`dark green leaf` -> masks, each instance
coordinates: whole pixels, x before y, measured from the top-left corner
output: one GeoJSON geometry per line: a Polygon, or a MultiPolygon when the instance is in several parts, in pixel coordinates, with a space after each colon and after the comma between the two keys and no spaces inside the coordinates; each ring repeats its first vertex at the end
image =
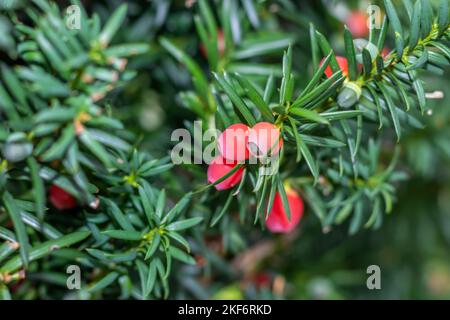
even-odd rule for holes
{"type": "Polygon", "coordinates": [[[433,20],[432,22],[433,16],[433,14],[430,2],[429,0],[421,0],[421,14],[420,25],[421,33],[423,38],[427,37],[430,33],[431,31],[433,20]]]}
{"type": "Polygon", "coordinates": [[[328,120],[328,121],[332,121],[346,119],[355,117],[363,113],[362,111],[358,110],[346,110],[344,111],[338,111],[326,112],[320,113],[320,116],[328,120]]]}
{"type": "Polygon", "coordinates": [[[393,101],[389,93],[385,87],[382,83],[378,82],[377,84],[379,88],[383,95],[384,99],[385,100],[391,115],[393,122],[396,134],[397,134],[397,141],[399,141],[401,137],[401,128],[395,106],[393,101]]]}
{"type": "Polygon", "coordinates": [[[421,8],[421,0],[416,0],[412,17],[410,32],[409,39],[409,45],[408,43],[410,50],[411,50],[416,47],[417,44],[420,37],[421,8]]]}
{"type": "Polygon", "coordinates": [[[234,193],[230,192],[222,208],[218,211],[217,210],[217,214],[215,214],[210,224],[210,227],[212,227],[216,225],[227,211],[232,201],[234,193]]]}
{"type": "Polygon", "coordinates": [[[108,210],[111,215],[112,215],[114,219],[119,225],[119,226],[125,230],[131,231],[135,231],[135,230],[130,221],[128,217],[122,213],[122,212],[119,208],[116,203],[111,200],[106,198],[102,198],[102,201],[106,202],[108,206],[109,210],[108,210]]]}
{"type": "Polygon", "coordinates": [[[354,208],[354,214],[350,224],[349,230],[349,234],[352,235],[356,233],[360,228],[362,223],[363,217],[363,208],[362,203],[361,201],[357,201],[354,208]]]}
{"type": "Polygon", "coordinates": [[[350,80],[353,81],[357,79],[358,73],[355,49],[351,32],[349,31],[347,27],[345,27],[344,33],[345,47],[345,51],[348,62],[348,66],[349,76],[350,80]]]}
{"type": "Polygon", "coordinates": [[[142,233],[140,232],[128,230],[107,230],[102,232],[104,234],[111,238],[119,239],[121,240],[138,241],[142,239],[143,237],[142,233]]]}
{"type": "Polygon", "coordinates": [[[184,220],[180,220],[172,223],[167,226],[166,229],[170,231],[177,231],[187,229],[192,227],[200,223],[203,219],[202,217],[195,217],[184,220]]]}
{"type": "Polygon", "coordinates": [[[300,162],[301,158],[301,139],[298,130],[297,126],[295,124],[295,120],[289,117],[289,119],[291,126],[295,139],[297,146],[296,150],[297,154],[296,158],[296,162],[300,162]]]}
{"type": "Polygon", "coordinates": [[[69,124],[62,132],[61,136],[59,138],[41,157],[43,161],[51,161],[62,157],[69,147],[72,144],[76,137],[74,127],[72,124],[69,124]]]}
{"type": "Polygon", "coordinates": [[[337,62],[335,54],[330,45],[326,39],[320,32],[316,31],[316,35],[317,37],[318,43],[324,55],[330,53],[331,51],[331,56],[330,65],[331,69],[335,73],[341,70],[340,69],[338,62],[337,62]]]}
{"type": "Polygon", "coordinates": [[[93,284],[93,285],[89,287],[88,291],[91,292],[96,292],[108,287],[109,286],[114,282],[115,282],[119,275],[117,272],[111,272],[109,273],[98,281],[93,284]]]}
{"type": "Polygon", "coordinates": [[[89,130],[83,130],[83,131],[79,136],[79,138],[86,148],[92,152],[106,167],[110,167],[111,163],[111,159],[110,156],[106,150],[100,143],[93,139],[93,138],[88,131],[89,130]]]}
{"type": "Polygon", "coordinates": [[[192,75],[194,84],[201,96],[205,99],[209,96],[208,82],[205,77],[201,69],[196,62],[189,57],[184,51],[180,49],[167,39],[162,37],[160,40],[161,45],[180,62],[184,64],[188,69],[192,75]]]}
{"type": "Polygon", "coordinates": [[[159,233],[157,232],[156,231],[151,239],[151,243],[147,251],[145,256],[145,260],[147,260],[154,255],[154,254],[159,247],[160,241],[161,241],[161,237],[159,233]]]}
{"type": "Polygon", "coordinates": [[[389,22],[388,18],[385,15],[382,25],[379,35],[379,37],[377,43],[377,47],[380,52],[383,50],[385,43],[389,22]]]}
{"type": "Polygon", "coordinates": [[[39,165],[34,158],[28,158],[27,162],[30,169],[31,176],[33,187],[33,194],[36,208],[36,212],[39,219],[42,220],[44,216],[45,206],[45,193],[44,184],[41,177],[39,175],[39,165]]]}
{"type": "Polygon", "coordinates": [[[216,80],[220,86],[225,91],[229,98],[239,111],[240,113],[246,121],[248,125],[253,126],[256,122],[256,121],[253,115],[248,107],[238,94],[236,92],[232,86],[221,76],[217,74],[213,73],[216,80]]]}
{"type": "Polygon", "coordinates": [[[273,122],[274,118],[271,110],[266,102],[253,85],[246,79],[238,74],[236,74],[236,77],[242,87],[246,90],[246,94],[258,109],[260,112],[263,118],[264,119],[269,122],[273,122]]]}
{"type": "Polygon", "coordinates": [[[395,34],[395,39],[397,54],[397,60],[400,60],[402,58],[404,46],[404,36],[402,26],[400,21],[396,10],[392,2],[392,0],[384,0],[384,2],[388,18],[393,27],[395,34]]]}
{"type": "Polygon", "coordinates": [[[278,188],[279,195],[282,201],[283,208],[289,221],[291,220],[291,213],[289,203],[285,189],[285,188],[281,180],[281,178],[278,178],[278,188]]]}
{"type": "MultiPolygon", "coordinates": [[[[30,246],[28,237],[25,226],[20,216],[20,213],[15,200],[12,196],[8,191],[4,191],[2,197],[2,201],[4,206],[12,221],[18,242],[19,240],[20,247],[20,260],[19,261],[20,265],[28,266],[28,261],[32,260],[30,250],[30,246]]],[[[6,266],[0,269],[1,272],[6,266]]]]}
{"type": "Polygon", "coordinates": [[[309,32],[311,47],[312,61],[313,67],[313,71],[316,71],[319,65],[320,58],[319,51],[319,47],[317,37],[316,30],[313,24],[311,22],[309,28],[309,32]]]}
{"type": "Polygon", "coordinates": [[[438,24],[439,28],[439,35],[443,34],[447,29],[449,24],[449,1],[447,0],[442,0],[440,1],[439,10],[438,24]]]}
{"type": "Polygon", "coordinates": [[[195,265],[196,263],[195,259],[189,255],[177,248],[172,246],[170,246],[169,249],[170,256],[182,262],[189,264],[195,265]]]}
{"type": "Polygon", "coordinates": [[[268,104],[269,104],[273,95],[275,84],[275,79],[272,73],[269,78],[267,80],[264,92],[264,96],[263,98],[267,105],[268,104]]]}
{"type": "Polygon", "coordinates": [[[284,105],[285,101],[290,101],[292,91],[289,90],[290,84],[293,80],[291,72],[292,70],[292,47],[291,44],[288,48],[287,52],[284,53],[283,58],[283,74],[282,81],[280,89],[280,105],[284,105]]]}
{"type": "Polygon", "coordinates": [[[418,99],[419,107],[420,111],[423,113],[425,109],[426,105],[426,102],[425,91],[423,87],[422,80],[420,80],[417,76],[417,75],[416,71],[412,70],[408,71],[409,78],[413,81],[413,87],[416,93],[418,99]]]}
{"type": "Polygon", "coordinates": [[[105,25],[99,36],[99,40],[102,46],[107,47],[111,40],[119,29],[123,22],[126,16],[127,10],[127,4],[123,4],[118,8],[117,8],[108,20],[105,25]]]}
{"type": "Polygon", "coordinates": [[[367,49],[363,49],[362,53],[363,63],[364,75],[366,78],[370,78],[372,69],[372,59],[370,54],[368,50],[367,49]]]}
{"type": "Polygon", "coordinates": [[[311,121],[323,124],[329,124],[328,120],[327,119],[323,117],[315,111],[301,108],[292,108],[289,110],[290,114],[298,116],[302,118],[304,118],[311,121]]]}
{"type": "MultiPolygon", "coordinates": [[[[90,231],[81,231],[68,234],[63,236],[57,239],[50,240],[39,244],[30,249],[29,254],[29,261],[34,261],[51,254],[55,250],[66,247],[70,246],[85,239],[90,235],[90,231]]],[[[6,272],[10,273],[22,267],[23,265],[20,257],[14,257],[6,263],[0,268],[0,272],[6,272]]]]}
{"type": "Polygon", "coordinates": [[[162,220],[162,223],[170,222],[179,215],[190,202],[192,198],[192,193],[190,192],[186,194],[177,202],[177,203],[167,214],[162,220]]]}
{"type": "Polygon", "coordinates": [[[300,149],[303,156],[315,180],[317,180],[319,176],[319,173],[315,160],[305,142],[300,139],[299,142],[300,149]]]}

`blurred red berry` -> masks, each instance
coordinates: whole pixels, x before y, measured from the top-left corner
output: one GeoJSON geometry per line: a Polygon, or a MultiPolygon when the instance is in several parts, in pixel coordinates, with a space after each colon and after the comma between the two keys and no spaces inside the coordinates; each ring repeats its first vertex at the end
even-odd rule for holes
{"type": "Polygon", "coordinates": [[[76,207],[77,203],[76,199],[66,191],[56,185],[52,185],[50,188],[49,193],[49,199],[53,206],[59,210],[63,210],[72,209],[76,207]]]}
{"type": "Polygon", "coordinates": [[[260,290],[260,289],[265,288],[269,288],[271,285],[271,278],[272,278],[270,274],[266,272],[258,272],[253,276],[252,281],[256,288],[260,290]]]}
{"type": "Polygon", "coordinates": [[[299,223],[303,214],[304,207],[303,202],[301,198],[295,191],[291,190],[286,190],[291,216],[290,222],[286,213],[284,209],[281,197],[279,193],[276,193],[272,209],[266,221],[266,226],[271,232],[276,233],[288,233],[292,231],[299,223]]]}
{"type": "MultiPolygon", "coordinates": [[[[336,59],[340,68],[341,69],[344,76],[347,77],[348,75],[348,62],[346,58],[341,56],[336,56],[336,59]]],[[[328,66],[325,70],[325,74],[329,79],[333,74],[333,72],[330,66],[328,66]]],[[[319,64],[322,65],[325,59],[324,57],[319,64]]]]}
{"type": "Polygon", "coordinates": [[[244,124],[233,124],[226,129],[218,138],[218,147],[219,151],[224,158],[230,163],[234,163],[247,160],[249,156],[249,152],[247,148],[249,128],[244,124]]]}
{"type": "Polygon", "coordinates": [[[391,50],[387,47],[384,47],[381,52],[381,56],[384,58],[386,58],[389,54],[391,50]]]}
{"type": "Polygon", "coordinates": [[[13,226],[13,223],[11,219],[8,219],[5,223],[5,227],[10,228],[14,227],[13,226]]]}
{"type": "Polygon", "coordinates": [[[197,267],[201,267],[205,266],[206,262],[206,260],[203,256],[199,255],[197,255],[194,257],[196,261],[196,265],[197,267]]]}
{"type": "Polygon", "coordinates": [[[248,147],[251,154],[257,157],[261,156],[272,155],[276,154],[280,151],[283,144],[283,140],[281,136],[280,129],[273,124],[268,122],[259,122],[252,127],[249,131],[248,142],[248,147]]]}
{"type": "Polygon", "coordinates": [[[222,31],[223,30],[218,30],[218,47],[219,55],[222,56],[224,54],[225,50],[225,42],[224,35],[222,31]]]}
{"type": "Polygon", "coordinates": [[[369,33],[369,28],[367,23],[368,21],[368,15],[363,11],[356,10],[356,11],[351,12],[348,16],[345,22],[349,30],[355,38],[361,38],[366,37],[369,33]]]}
{"type": "MultiPolygon", "coordinates": [[[[231,171],[238,164],[227,164],[225,159],[222,158],[222,156],[217,156],[211,163],[208,168],[207,173],[209,183],[213,183],[231,171]]],[[[239,183],[242,177],[243,172],[243,168],[239,168],[238,170],[229,177],[215,186],[216,190],[225,190],[229,189],[233,187],[239,183]]]]}

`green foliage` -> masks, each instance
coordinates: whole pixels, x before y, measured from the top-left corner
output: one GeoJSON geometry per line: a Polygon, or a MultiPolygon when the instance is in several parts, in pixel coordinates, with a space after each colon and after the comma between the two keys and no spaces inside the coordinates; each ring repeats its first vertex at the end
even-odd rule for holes
{"type": "MultiPolygon", "coordinates": [[[[4,38],[0,44],[9,60],[1,64],[0,89],[0,143],[2,154],[0,166],[0,238],[5,241],[0,247],[0,298],[11,298],[12,286],[29,273],[45,285],[23,297],[66,297],[64,268],[70,264],[80,264],[86,275],[77,298],[206,298],[208,294],[196,278],[212,279],[212,271],[228,279],[236,279],[235,268],[226,262],[227,255],[239,253],[255,239],[259,238],[278,191],[289,218],[290,214],[285,187],[294,188],[300,192],[325,233],[345,223],[351,236],[364,228],[380,229],[385,213],[392,213],[399,186],[408,175],[396,165],[401,161],[403,141],[412,146],[429,143],[409,138],[412,129],[423,129],[428,105],[424,73],[443,77],[449,65],[450,53],[448,42],[450,37],[448,0],[441,0],[437,7],[424,0],[407,5],[407,18],[391,0],[384,1],[386,16],[380,30],[372,29],[367,42],[356,42],[346,27],[336,42],[314,11],[324,9],[320,3],[317,8],[303,7],[312,16],[291,16],[298,8],[294,2],[284,1],[274,5],[253,1],[197,1],[193,8],[185,8],[175,2],[155,1],[141,13],[139,4],[117,6],[112,13],[109,4],[101,2],[91,17],[81,6],[83,28],[79,31],[66,28],[62,8],[47,0],[34,0],[24,11],[13,7],[0,17],[0,25],[7,29],[14,28],[13,36],[4,38]],[[184,165],[175,168],[166,154],[154,156],[144,142],[167,147],[158,138],[145,136],[125,114],[132,114],[127,99],[141,100],[134,95],[149,83],[142,74],[149,74],[151,85],[161,92],[174,123],[166,124],[170,130],[182,123],[192,132],[190,118],[203,119],[203,128],[222,129],[233,123],[242,122],[250,126],[260,121],[268,121],[280,128],[284,141],[281,156],[271,168],[267,163],[245,164],[242,181],[232,190],[217,192],[213,187],[244,166],[239,165],[213,184],[205,184],[204,167],[184,165]],[[47,202],[47,190],[52,185],[60,186],[77,199],[78,208],[70,212],[59,212],[47,202]],[[348,78],[340,69],[336,57],[341,50],[349,62],[348,78]],[[213,251],[207,244],[218,233],[222,249],[213,251]],[[389,43],[395,43],[395,49],[385,56],[380,52],[389,43]],[[202,271],[197,266],[202,258],[208,262],[202,271]],[[327,78],[324,73],[329,66],[334,74],[327,78]]],[[[437,129],[433,134],[434,147],[444,154],[450,154],[445,140],[437,129]]]]}
{"type": "MultiPolygon", "coordinates": [[[[189,244],[180,232],[201,223],[201,218],[180,219],[180,215],[189,202],[190,196],[184,197],[170,209],[165,202],[165,192],[151,186],[152,177],[170,169],[172,165],[165,159],[154,159],[149,153],[136,151],[130,142],[134,137],[112,113],[105,99],[105,95],[133,77],[133,72],[124,69],[129,57],[148,52],[149,46],[145,44],[111,44],[112,39],[122,24],[127,11],[126,5],[120,6],[101,29],[96,15],[84,21],[83,33],[67,29],[58,7],[54,4],[37,0],[27,14],[32,18],[34,28],[17,23],[17,30],[22,40],[19,50],[21,57],[27,64],[12,68],[2,65],[2,81],[0,85],[3,130],[2,195],[2,220],[12,219],[15,233],[5,229],[1,236],[6,240],[1,256],[0,281],[8,283],[17,276],[19,269],[28,267],[29,263],[54,254],[66,247],[75,245],[87,254],[78,262],[86,268],[101,268],[107,275],[93,278],[87,289],[89,294],[94,294],[109,286],[118,285],[118,280],[131,284],[132,271],[146,274],[141,280],[142,291],[134,294],[145,299],[149,296],[168,297],[167,279],[171,272],[172,258],[187,263],[192,263],[189,244]],[[53,184],[58,185],[78,199],[84,224],[72,223],[61,232],[43,223],[47,220],[45,188],[53,184]],[[30,223],[36,225],[32,233],[27,227],[30,223]],[[21,256],[15,254],[18,248],[21,256]]],[[[66,258],[73,260],[70,253],[66,258]]]]}

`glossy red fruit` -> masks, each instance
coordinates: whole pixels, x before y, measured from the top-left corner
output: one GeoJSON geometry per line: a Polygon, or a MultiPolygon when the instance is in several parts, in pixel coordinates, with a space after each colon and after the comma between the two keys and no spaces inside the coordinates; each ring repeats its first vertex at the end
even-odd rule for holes
{"type": "Polygon", "coordinates": [[[284,209],[281,197],[278,192],[275,196],[273,206],[271,211],[266,222],[266,226],[268,230],[274,233],[288,233],[292,231],[299,223],[303,214],[304,208],[303,202],[301,198],[295,191],[291,190],[286,190],[287,198],[289,205],[291,216],[290,222],[286,213],[284,209]]]}
{"type": "MultiPolygon", "coordinates": [[[[221,156],[217,156],[219,157],[214,158],[208,167],[207,174],[208,179],[209,183],[213,183],[231,171],[237,164],[227,164],[225,160],[221,156]]],[[[239,183],[242,177],[243,171],[244,169],[241,167],[234,173],[230,177],[214,186],[218,190],[225,190],[229,189],[233,187],[239,183]]]]}
{"type": "Polygon", "coordinates": [[[249,158],[249,152],[247,148],[249,129],[245,124],[233,124],[226,129],[221,134],[218,139],[218,148],[221,155],[231,164],[244,161],[249,158]]]}
{"type": "Polygon", "coordinates": [[[258,157],[277,154],[280,151],[283,144],[283,138],[282,140],[280,129],[273,124],[268,122],[259,122],[252,127],[249,131],[248,140],[248,148],[250,153],[255,156],[258,157]]]}
{"type": "MultiPolygon", "coordinates": [[[[345,57],[337,56],[336,55],[336,59],[340,68],[342,71],[343,75],[347,77],[348,75],[348,62],[346,58],[345,57]]],[[[330,66],[328,66],[325,70],[325,74],[329,79],[333,74],[333,72],[330,66]]],[[[324,58],[323,58],[320,63],[321,66],[323,62],[326,59],[324,58]]]]}
{"type": "Polygon", "coordinates": [[[49,199],[53,206],[58,209],[61,210],[73,209],[77,206],[77,202],[75,198],[66,191],[56,185],[52,185],[50,188],[49,193],[49,199]]]}
{"type": "Polygon", "coordinates": [[[368,21],[368,15],[363,11],[356,10],[356,11],[351,12],[348,16],[346,20],[346,24],[350,32],[352,33],[353,37],[358,38],[366,37],[369,33],[369,28],[367,23],[368,21]]]}
{"type": "MultiPolygon", "coordinates": [[[[219,56],[223,56],[223,55],[225,52],[225,42],[224,35],[222,31],[223,30],[218,30],[217,35],[217,43],[219,56]]],[[[200,51],[203,56],[203,57],[207,58],[207,52],[204,44],[201,44],[200,47],[200,51]]]]}

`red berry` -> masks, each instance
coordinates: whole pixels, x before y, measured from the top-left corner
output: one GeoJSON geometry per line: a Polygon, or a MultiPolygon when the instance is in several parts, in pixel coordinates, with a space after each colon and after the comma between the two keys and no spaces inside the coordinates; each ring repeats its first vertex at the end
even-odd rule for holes
{"type": "MultiPolygon", "coordinates": [[[[345,57],[337,56],[336,55],[336,59],[340,68],[341,69],[344,76],[348,76],[348,62],[346,58],[345,57]]],[[[329,66],[325,69],[325,73],[328,78],[330,78],[333,74],[333,72],[330,66],[329,66]]],[[[322,64],[325,59],[326,58],[323,58],[320,63],[321,66],[322,64]]]]}
{"type": "Polygon", "coordinates": [[[348,28],[352,34],[355,38],[359,38],[366,37],[369,33],[369,28],[367,24],[368,18],[367,14],[363,11],[357,11],[359,10],[355,11],[354,11],[349,14],[346,20],[346,24],[348,28]]]}
{"type": "Polygon", "coordinates": [[[13,226],[13,224],[12,220],[8,219],[5,223],[5,227],[10,228],[14,227],[13,226]]]}
{"type": "Polygon", "coordinates": [[[271,278],[272,278],[270,274],[266,272],[257,272],[253,277],[252,281],[257,289],[268,288],[270,287],[271,283],[271,278]]]}
{"type": "Polygon", "coordinates": [[[71,195],[63,189],[57,186],[57,185],[53,185],[50,187],[49,194],[49,199],[53,206],[58,209],[63,210],[72,209],[76,207],[77,203],[76,199],[71,195]]]}
{"type": "Polygon", "coordinates": [[[273,155],[279,152],[283,144],[283,140],[279,128],[273,124],[268,122],[259,122],[252,127],[249,131],[248,142],[248,148],[251,154],[257,157],[262,156],[269,155],[273,155]]]}
{"type": "Polygon", "coordinates": [[[381,52],[381,56],[384,58],[386,58],[389,54],[391,50],[387,47],[384,47],[381,52]]]}
{"type": "MultiPolygon", "coordinates": [[[[237,164],[227,164],[225,160],[220,156],[216,156],[210,164],[207,171],[208,181],[211,183],[213,183],[225,175],[233,169],[237,164]]],[[[233,187],[240,182],[243,172],[243,168],[239,168],[238,170],[229,177],[215,186],[216,190],[224,190],[229,189],[233,187]]]]}
{"type": "Polygon", "coordinates": [[[218,138],[218,145],[219,151],[223,157],[231,163],[241,162],[246,160],[249,156],[249,152],[247,148],[249,128],[243,124],[233,124],[226,129],[218,138]]]}
{"type": "MultiPolygon", "coordinates": [[[[225,43],[224,36],[222,30],[218,30],[217,35],[217,44],[219,56],[223,56],[223,55],[225,51],[225,43]]],[[[202,55],[206,58],[207,58],[207,53],[204,43],[200,44],[200,51],[202,55]]]]}
{"type": "Polygon", "coordinates": [[[286,190],[291,216],[290,222],[286,213],[284,209],[281,197],[279,193],[276,193],[272,209],[266,221],[266,226],[271,232],[276,233],[289,233],[297,226],[300,221],[303,214],[304,207],[303,202],[301,198],[295,191],[291,190],[286,190]]]}

